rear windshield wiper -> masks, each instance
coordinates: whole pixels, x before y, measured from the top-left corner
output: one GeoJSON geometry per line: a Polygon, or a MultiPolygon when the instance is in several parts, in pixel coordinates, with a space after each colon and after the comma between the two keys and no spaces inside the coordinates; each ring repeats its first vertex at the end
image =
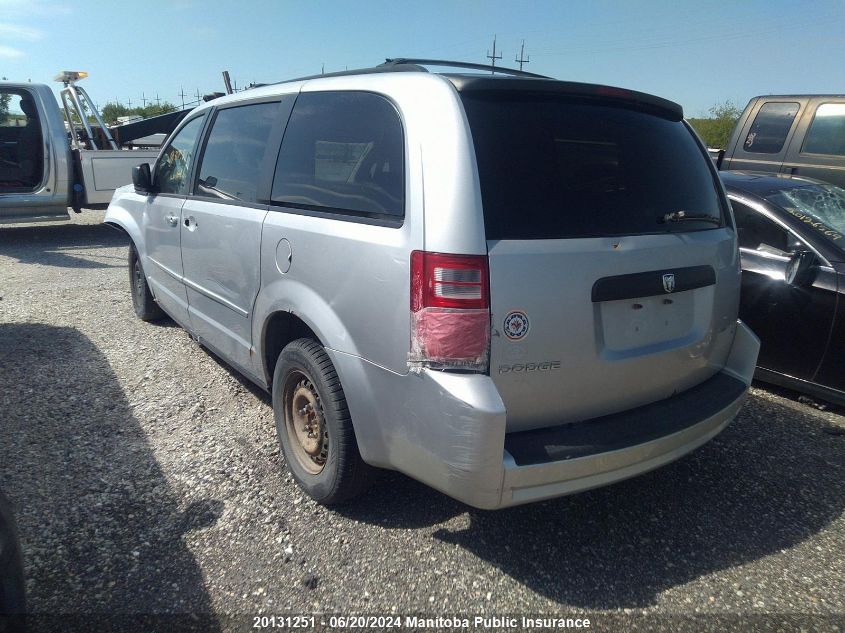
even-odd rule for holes
{"type": "Polygon", "coordinates": [[[659,221],[662,223],[689,221],[702,221],[711,222],[718,225],[722,225],[722,221],[720,217],[704,214],[697,214],[684,211],[676,211],[663,215],[659,221]]]}

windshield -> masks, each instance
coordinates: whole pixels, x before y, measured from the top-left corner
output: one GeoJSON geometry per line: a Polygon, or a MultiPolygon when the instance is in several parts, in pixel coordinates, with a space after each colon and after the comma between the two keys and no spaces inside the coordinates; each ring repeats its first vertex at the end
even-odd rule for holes
{"type": "Polygon", "coordinates": [[[845,249],[845,190],[834,185],[818,184],[809,184],[805,186],[780,190],[766,196],[767,200],[781,207],[789,213],[803,222],[817,233],[835,244],[841,251],[845,249]]]}
{"type": "Polygon", "coordinates": [[[708,160],[685,123],[618,106],[611,101],[593,102],[539,93],[489,93],[462,94],[473,138],[478,165],[487,239],[549,239],[646,234],[714,229],[723,224],[720,200],[708,160]]]}

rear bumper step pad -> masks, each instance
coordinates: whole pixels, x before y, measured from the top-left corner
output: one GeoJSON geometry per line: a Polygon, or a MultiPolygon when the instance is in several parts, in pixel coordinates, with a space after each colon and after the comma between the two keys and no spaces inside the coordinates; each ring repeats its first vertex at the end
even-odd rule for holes
{"type": "Polygon", "coordinates": [[[723,372],[702,383],[675,396],[630,410],[581,422],[507,434],[505,438],[505,448],[518,466],[534,465],[594,455],[642,444],[686,429],[716,414],[738,399],[746,389],[745,383],[723,372]]]}

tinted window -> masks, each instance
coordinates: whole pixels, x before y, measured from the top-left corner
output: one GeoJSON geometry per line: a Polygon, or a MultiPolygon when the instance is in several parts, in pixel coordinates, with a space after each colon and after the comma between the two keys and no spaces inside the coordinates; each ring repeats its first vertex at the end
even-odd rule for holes
{"type": "Polygon", "coordinates": [[[717,223],[697,221],[665,222],[664,215],[678,211],[721,218],[721,207],[709,161],[685,125],[638,111],[573,101],[551,95],[499,95],[488,93],[462,96],[472,132],[480,179],[487,239],[534,239],[624,235],[717,228],[717,223]]]}
{"type": "Polygon", "coordinates": [[[765,251],[781,254],[788,251],[788,231],[762,214],[743,204],[735,201],[731,201],[738,233],[739,246],[746,249],[765,251]]]}
{"type": "Polygon", "coordinates": [[[372,217],[404,216],[404,145],[402,127],[397,111],[387,99],[371,93],[357,92],[300,93],[291,115],[278,159],[272,195],[273,202],[308,209],[337,211],[372,217]]]}
{"type": "Polygon", "coordinates": [[[154,179],[160,193],[168,193],[186,195],[188,187],[188,176],[194,160],[197,141],[204,117],[198,117],[187,123],[177,134],[161,155],[156,165],[154,179]]]}
{"type": "Polygon", "coordinates": [[[257,191],[260,169],[271,130],[279,109],[279,103],[262,103],[223,109],[217,113],[207,140],[200,167],[195,195],[230,200],[236,199],[252,203],[256,202],[257,191]]]}
{"type": "Polygon", "coordinates": [[[845,156],[845,104],[837,104],[830,103],[819,105],[810,128],[807,133],[802,151],[808,153],[812,153],[845,156]]]}
{"type": "Polygon", "coordinates": [[[743,147],[746,152],[756,153],[775,154],[780,153],[799,108],[799,103],[765,103],[759,111],[745,139],[743,147]]]}

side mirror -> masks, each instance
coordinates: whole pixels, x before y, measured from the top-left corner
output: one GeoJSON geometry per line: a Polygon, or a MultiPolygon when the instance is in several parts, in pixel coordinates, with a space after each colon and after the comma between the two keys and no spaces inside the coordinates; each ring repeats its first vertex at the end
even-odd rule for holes
{"type": "Polygon", "coordinates": [[[132,179],[134,187],[136,193],[143,194],[149,194],[153,191],[150,166],[147,162],[133,167],[132,172],[132,179]]]}
{"type": "Polygon", "coordinates": [[[802,288],[811,286],[815,278],[817,266],[817,259],[815,254],[809,251],[799,251],[791,255],[786,267],[785,274],[785,280],[787,284],[797,288],[802,288]]]}

